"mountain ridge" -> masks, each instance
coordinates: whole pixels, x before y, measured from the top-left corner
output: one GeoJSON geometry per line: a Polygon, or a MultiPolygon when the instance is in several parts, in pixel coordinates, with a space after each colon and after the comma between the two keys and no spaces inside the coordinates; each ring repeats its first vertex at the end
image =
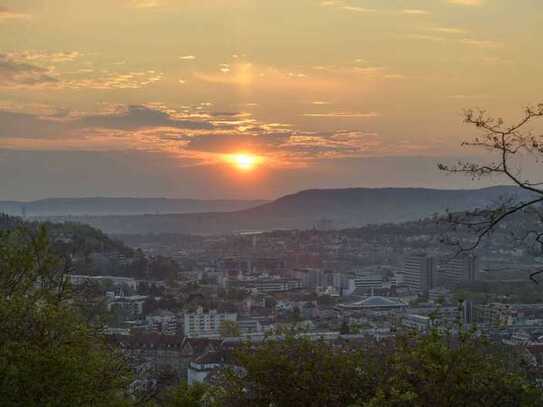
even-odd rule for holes
{"type": "Polygon", "coordinates": [[[485,207],[505,196],[517,195],[519,199],[530,195],[516,187],[499,186],[472,190],[445,190],[426,188],[369,188],[315,189],[302,191],[281,197],[277,200],[254,207],[236,211],[175,214],[101,216],[57,217],[53,220],[67,220],[90,224],[103,230],[107,233],[121,234],[126,233],[142,234],[155,233],[224,234],[248,231],[283,229],[336,228],[358,227],[369,224],[392,223],[410,221],[432,216],[449,210],[459,211],[485,207]]]}
{"type": "Polygon", "coordinates": [[[186,198],[169,198],[165,197],[147,198],[123,197],[86,197],[80,198],[74,197],[72,198],[48,198],[31,201],[16,201],[12,200],[0,201],[0,212],[12,215],[23,215],[23,211],[26,216],[66,216],[71,215],[75,216],[92,215],[104,216],[109,215],[140,215],[152,213],[170,214],[175,213],[193,213],[215,211],[232,211],[245,209],[268,202],[264,200],[252,200],[220,199],[210,200],[186,198]]]}

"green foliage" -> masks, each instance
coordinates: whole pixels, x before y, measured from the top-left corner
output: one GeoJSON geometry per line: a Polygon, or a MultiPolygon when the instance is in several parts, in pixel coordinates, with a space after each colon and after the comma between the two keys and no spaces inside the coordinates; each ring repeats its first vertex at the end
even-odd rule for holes
{"type": "Polygon", "coordinates": [[[123,394],[130,376],[120,355],[109,349],[93,329],[84,322],[74,305],[64,274],[65,264],[52,253],[44,228],[38,228],[36,233],[21,229],[0,232],[0,406],[117,406],[124,405],[123,394]]]}
{"type": "Polygon", "coordinates": [[[257,347],[247,346],[237,353],[236,363],[241,369],[228,369],[223,375],[222,387],[224,391],[221,401],[223,406],[273,406],[277,407],[298,406],[419,407],[450,407],[457,406],[480,407],[507,406],[530,407],[543,405],[542,395],[531,383],[511,353],[505,354],[498,348],[469,334],[455,336],[434,332],[427,336],[402,336],[395,340],[376,343],[366,343],[363,350],[358,346],[336,346],[319,341],[289,338],[282,342],[271,341],[257,347]]]}
{"type": "Polygon", "coordinates": [[[192,385],[189,385],[185,382],[182,383],[166,392],[159,402],[159,405],[166,407],[199,407],[203,405],[206,400],[206,397],[210,395],[211,388],[207,385],[199,383],[196,383],[192,385]]]}
{"type": "Polygon", "coordinates": [[[227,320],[223,320],[225,321],[222,321],[219,328],[220,334],[223,337],[239,337],[240,335],[240,328],[238,323],[234,321],[227,320]]]}
{"type": "Polygon", "coordinates": [[[375,370],[372,366],[373,362],[365,358],[362,351],[339,349],[320,341],[316,342],[300,339],[288,338],[284,341],[269,341],[255,349],[248,345],[236,354],[237,364],[243,368],[243,374],[235,370],[228,370],[224,375],[224,395],[221,401],[223,406],[259,406],[266,407],[271,406],[346,406],[362,398],[372,387],[373,378],[369,373],[375,370]],[[358,369],[365,364],[369,369],[358,369]]]}
{"type": "Polygon", "coordinates": [[[394,351],[383,359],[385,370],[373,398],[360,405],[370,407],[464,406],[468,407],[513,406],[537,406],[543,404],[543,398],[517,365],[514,355],[506,355],[498,348],[467,333],[458,336],[440,335],[435,331],[426,336],[403,336],[396,341],[394,351]]]}

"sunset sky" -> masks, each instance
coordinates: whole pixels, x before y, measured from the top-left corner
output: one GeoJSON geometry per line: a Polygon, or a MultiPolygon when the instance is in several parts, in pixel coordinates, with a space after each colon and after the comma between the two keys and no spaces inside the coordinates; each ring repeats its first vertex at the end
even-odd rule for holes
{"type": "Polygon", "coordinates": [[[0,2],[0,199],[32,199],[55,196],[157,196],[211,198],[270,198],[309,187],[406,186],[452,187],[473,186],[469,181],[439,174],[434,163],[473,154],[458,144],[474,133],[462,123],[462,109],[479,106],[507,118],[519,115],[523,106],[543,102],[543,1],[537,0],[15,0],[0,2]]]}

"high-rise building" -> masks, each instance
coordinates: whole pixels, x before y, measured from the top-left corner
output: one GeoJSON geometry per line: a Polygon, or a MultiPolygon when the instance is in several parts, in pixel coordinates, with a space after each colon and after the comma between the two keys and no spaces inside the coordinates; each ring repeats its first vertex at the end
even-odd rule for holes
{"type": "Polygon", "coordinates": [[[185,313],[184,318],[184,332],[187,337],[197,337],[214,336],[219,335],[221,326],[224,321],[237,321],[237,313],[220,313],[215,310],[212,310],[207,313],[203,311],[202,307],[199,307],[196,312],[190,313],[185,313]]]}
{"type": "Polygon", "coordinates": [[[415,292],[427,295],[428,291],[435,286],[436,268],[436,262],[435,258],[424,254],[416,254],[405,259],[403,270],[403,283],[410,289],[415,292]]]}
{"type": "Polygon", "coordinates": [[[448,260],[440,266],[439,275],[439,285],[447,287],[453,288],[463,281],[474,281],[478,279],[480,264],[478,256],[463,256],[454,258],[448,260]]]}

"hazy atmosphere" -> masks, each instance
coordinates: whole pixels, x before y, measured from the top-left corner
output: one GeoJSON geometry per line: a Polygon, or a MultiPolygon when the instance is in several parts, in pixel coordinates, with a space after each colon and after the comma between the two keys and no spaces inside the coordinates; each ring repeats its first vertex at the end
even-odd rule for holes
{"type": "Polygon", "coordinates": [[[0,0],[0,407],[543,407],[543,0],[0,0]]]}
{"type": "Polygon", "coordinates": [[[519,118],[523,106],[538,102],[543,86],[541,78],[543,50],[538,40],[543,33],[543,4],[537,0],[333,0],[329,1],[307,0],[96,0],[92,1],[42,0],[0,1],[0,166],[2,199],[28,200],[48,197],[107,196],[270,199],[306,188],[330,187],[417,186],[445,188],[474,186],[468,179],[448,177],[437,170],[436,162],[455,160],[471,153],[460,146],[461,141],[474,134],[463,123],[463,108],[480,106],[506,118],[519,118]]]}

